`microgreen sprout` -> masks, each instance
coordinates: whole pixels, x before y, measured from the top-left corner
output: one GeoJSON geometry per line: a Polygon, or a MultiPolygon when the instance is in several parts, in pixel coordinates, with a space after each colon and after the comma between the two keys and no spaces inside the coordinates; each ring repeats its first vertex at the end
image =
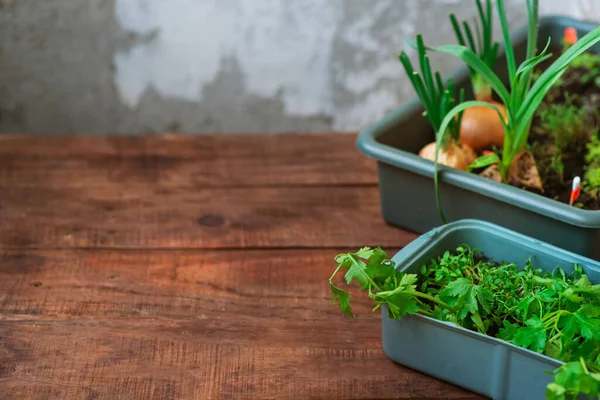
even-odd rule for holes
{"type": "Polygon", "coordinates": [[[551,161],[550,168],[556,172],[561,182],[564,180],[564,172],[563,155],[569,148],[572,144],[580,142],[587,139],[588,134],[586,128],[587,111],[583,108],[576,106],[567,92],[565,92],[566,103],[561,104],[542,105],[538,110],[538,114],[540,121],[540,127],[546,131],[552,134],[554,141],[554,149],[551,161]]]}
{"type": "Polygon", "coordinates": [[[587,194],[593,197],[600,197],[600,140],[595,133],[587,145],[587,153],[585,157],[586,165],[587,163],[583,181],[583,191],[587,194]]]}

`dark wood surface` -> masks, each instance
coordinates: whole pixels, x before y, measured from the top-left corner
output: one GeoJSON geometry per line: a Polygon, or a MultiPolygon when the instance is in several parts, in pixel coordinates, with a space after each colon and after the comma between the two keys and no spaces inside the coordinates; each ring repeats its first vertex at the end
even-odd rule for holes
{"type": "Polygon", "coordinates": [[[380,317],[365,298],[352,289],[356,319],[345,318],[331,301],[327,280],[333,271],[335,254],[365,246],[380,246],[392,254],[417,236],[385,224],[381,218],[375,163],[356,151],[354,134],[266,134],[197,136],[162,135],[123,137],[101,136],[48,137],[0,136],[0,399],[212,399],[379,398],[475,399],[481,397],[391,362],[382,351],[380,317]]]}

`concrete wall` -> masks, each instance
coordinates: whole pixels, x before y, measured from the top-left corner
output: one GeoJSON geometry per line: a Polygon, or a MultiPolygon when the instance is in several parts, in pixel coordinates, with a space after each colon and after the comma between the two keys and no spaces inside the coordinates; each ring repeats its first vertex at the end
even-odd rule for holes
{"type": "MultiPolygon", "coordinates": [[[[405,41],[420,31],[430,45],[455,41],[446,15],[453,10],[461,17],[474,16],[473,0],[63,0],[0,0],[0,132],[53,133],[139,133],[169,131],[193,132],[318,131],[357,131],[414,95],[396,55],[402,50],[408,50],[405,41]]],[[[600,20],[600,1],[541,0],[541,14],[561,13],[580,18],[600,20]]],[[[506,0],[512,26],[523,24],[526,18],[525,0],[506,0]]],[[[433,57],[441,73],[449,72],[459,64],[451,57],[433,57]]]]}

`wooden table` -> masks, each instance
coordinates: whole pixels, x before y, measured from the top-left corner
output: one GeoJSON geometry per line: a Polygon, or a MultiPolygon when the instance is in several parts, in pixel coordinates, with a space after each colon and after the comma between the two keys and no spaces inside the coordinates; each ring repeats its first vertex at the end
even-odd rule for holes
{"type": "Polygon", "coordinates": [[[364,246],[381,246],[392,255],[416,236],[385,224],[380,215],[375,163],[356,151],[354,134],[159,136],[0,137],[0,399],[211,399],[388,398],[473,399],[481,397],[393,363],[381,350],[380,314],[371,312],[372,304],[355,290],[351,292],[357,319],[345,318],[331,300],[327,281],[334,269],[334,255],[364,246]]]}

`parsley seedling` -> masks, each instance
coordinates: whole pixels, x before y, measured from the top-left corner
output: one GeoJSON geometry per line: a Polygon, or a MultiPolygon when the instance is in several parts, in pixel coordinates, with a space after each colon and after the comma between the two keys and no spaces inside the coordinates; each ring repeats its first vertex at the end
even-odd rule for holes
{"type": "Polygon", "coordinates": [[[389,317],[395,319],[418,313],[488,335],[564,362],[562,366],[554,371],[554,381],[547,386],[546,399],[576,399],[580,393],[593,398],[600,397],[600,285],[593,285],[578,264],[570,275],[560,268],[547,273],[528,262],[522,270],[513,263],[495,263],[481,256],[477,250],[463,245],[420,266],[417,273],[400,272],[382,249],[365,247],[354,253],[340,254],[334,259],[338,265],[329,282],[333,297],[344,314],[353,317],[349,294],[333,284],[336,274],[345,269],[345,283],[357,282],[375,303],[374,311],[386,304],[389,317]]]}

